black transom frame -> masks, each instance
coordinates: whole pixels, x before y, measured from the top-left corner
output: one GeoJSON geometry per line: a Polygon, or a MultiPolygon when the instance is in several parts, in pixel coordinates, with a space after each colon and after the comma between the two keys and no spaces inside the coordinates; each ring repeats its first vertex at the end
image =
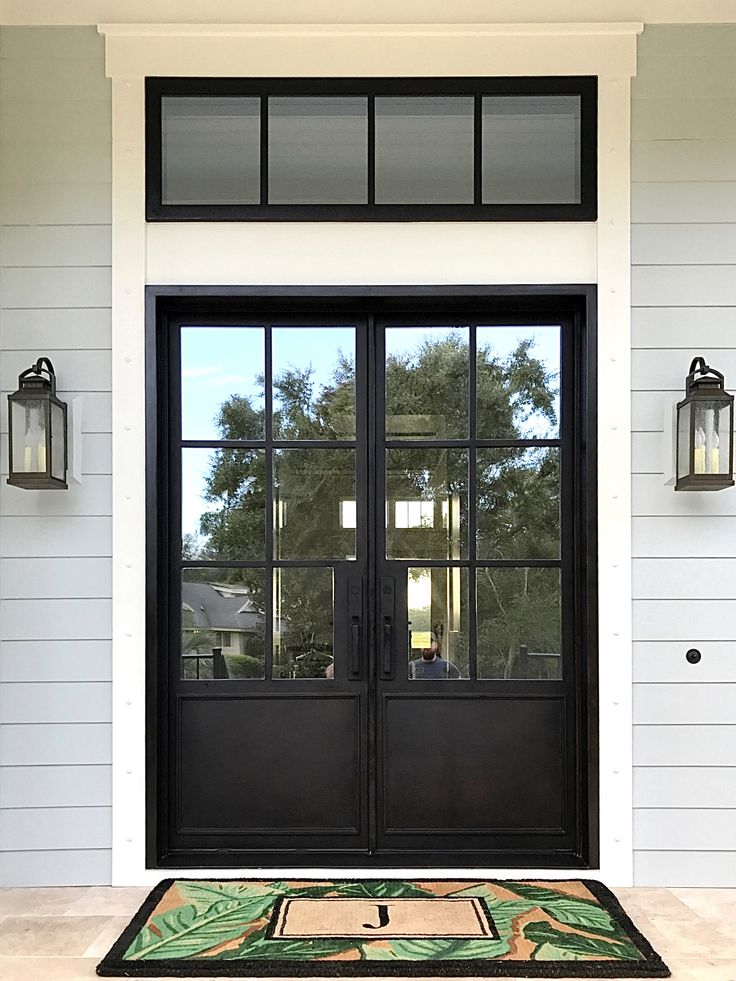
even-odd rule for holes
{"type": "Polygon", "coordinates": [[[181,221],[595,221],[597,217],[597,76],[549,76],[545,77],[361,78],[174,78],[150,77],[146,79],[146,221],[181,221]],[[268,204],[268,97],[364,96],[368,100],[367,181],[367,204],[268,204]],[[379,204],[375,203],[375,98],[381,96],[473,97],[474,101],[473,202],[461,204],[379,204]],[[171,96],[206,97],[229,96],[255,96],[260,98],[260,204],[168,204],[163,202],[162,173],[162,98],[171,96]],[[495,204],[482,202],[482,99],[486,96],[579,96],[581,107],[580,140],[580,200],[576,203],[543,203],[495,204]]]}

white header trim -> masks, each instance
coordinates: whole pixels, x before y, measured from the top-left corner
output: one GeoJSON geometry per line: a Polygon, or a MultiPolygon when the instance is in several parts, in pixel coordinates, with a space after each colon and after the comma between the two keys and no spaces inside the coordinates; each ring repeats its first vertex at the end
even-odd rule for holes
{"type": "Polygon", "coordinates": [[[642,34],[644,23],[591,23],[515,24],[483,23],[477,24],[429,23],[423,24],[401,23],[395,24],[361,23],[351,24],[325,24],[303,23],[290,25],[278,24],[142,24],[99,24],[98,31],[101,35],[113,37],[240,37],[317,37],[326,35],[332,37],[441,37],[445,38],[466,37],[609,36],[642,34]]]}

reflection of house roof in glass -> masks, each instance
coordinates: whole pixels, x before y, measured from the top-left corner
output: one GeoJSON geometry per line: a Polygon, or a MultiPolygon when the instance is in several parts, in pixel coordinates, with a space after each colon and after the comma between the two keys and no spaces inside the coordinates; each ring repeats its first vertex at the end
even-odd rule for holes
{"type": "Polygon", "coordinates": [[[212,628],[220,630],[253,630],[262,620],[247,592],[236,587],[202,582],[183,582],[182,587],[182,605],[193,613],[193,626],[200,628],[212,628]]]}

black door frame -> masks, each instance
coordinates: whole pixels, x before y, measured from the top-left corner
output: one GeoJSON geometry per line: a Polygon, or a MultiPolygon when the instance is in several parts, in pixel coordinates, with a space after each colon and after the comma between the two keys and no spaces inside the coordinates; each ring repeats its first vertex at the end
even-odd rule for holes
{"type": "Polygon", "coordinates": [[[170,521],[168,495],[160,491],[168,485],[169,456],[166,435],[170,430],[169,405],[158,393],[171,389],[170,360],[162,355],[168,317],[209,312],[233,313],[245,304],[284,313],[300,314],[316,303],[324,314],[360,313],[362,304],[379,314],[381,310],[429,315],[449,305],[456,315],[489,309],[496,313],[557,312],[575,320],[574,400],[577,424],[574,434],[574,491],[576,504],[573,546],[575,562],[585,571],[575,579],[575,650],[580,669],[576,675],[577,723],[575,729],[577,815],[576,844],[573,849],[553,850],[441,853],[400,852],[380,855],[380,866],[593,868],[598,862],[598,768],[597,539],[596,287],[591,285],[505,286],[230,287],[150,286],[146,288],[146,468],[147,480],[146,693],[146,862],[148,867],[229,867],[262,865],[378,867],[376,856],[309,850],[295,853],[256,851],[213,852],[210,848],[184,852],[169,848],[170,800],[166,761],[174,757],[169,737],[166,679],[158,652],[163,639],[158,612],[171,602],[168,552],[165,531],[170,521]]]}

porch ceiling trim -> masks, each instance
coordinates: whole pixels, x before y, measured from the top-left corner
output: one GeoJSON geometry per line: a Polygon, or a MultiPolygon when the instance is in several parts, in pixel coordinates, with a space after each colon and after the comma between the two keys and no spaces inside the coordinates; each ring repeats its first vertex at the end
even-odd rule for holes
{"type": "MultiPolygon", "coordinates": [[[[349,3],[337,3],[333,0],[309,0],[309,17],[315,23],[407,22],[421,24],[436,22],[469,23],[488,21],[514,24],[520,20],[545,24],[589,20],[592,6],[598,19],[603,22],[638,21],[649,23],[681,24],[736,23],[736,11],[732,0],[601,0],[593,6],[589,0],[458,0],[449,6],[444,0],[353,0],[349,3]]],[[[0,5],[0,23],[12,25],[77,25],[102,23],[159,23],[168,21],[191,23],[209,20],[214,23],[298,23],[304,20],[305,0],[63,0],[1,0],[0,5]]]]}

